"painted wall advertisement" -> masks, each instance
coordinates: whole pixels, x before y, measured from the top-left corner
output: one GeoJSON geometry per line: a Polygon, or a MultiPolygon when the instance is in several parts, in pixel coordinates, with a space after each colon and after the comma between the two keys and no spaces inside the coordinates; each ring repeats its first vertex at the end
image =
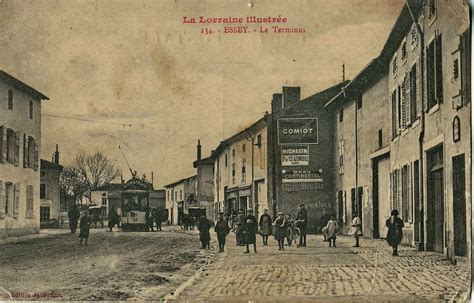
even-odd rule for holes
{"type": "Polygon", "coordinates": [[[282,118],[278,120],[278,144],[296,145],[301,144],[318,144],[318,118],[282,118]]]}
{"type": "Polygon", "coordinates": [[[323,183],[322,172],[311,170],[289,169],[283,169],[282,172],[282,186],[283,190],[291,191],[296,190],[302,190],[323,189],[323,183]]]}
{"type": "Polygon", "coordinates": [[[305,166],[309,165],[309,145],[289,145],[287,146],[281,146],[281,160],[282,166],[305,166]]]}

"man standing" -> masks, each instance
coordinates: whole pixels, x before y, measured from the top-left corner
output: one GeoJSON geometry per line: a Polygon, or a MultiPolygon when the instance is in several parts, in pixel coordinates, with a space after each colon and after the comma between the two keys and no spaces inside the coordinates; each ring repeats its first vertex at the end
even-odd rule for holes
{"type": "Polygon", "coordinates": [[[210,247],[210,233],[209,231],[212,225],[211,221],[207,219],[205,215],[203,215],[200,220],[198,226],[199,233],[202,246],[203,249],[209,249],[210,247]]]}
{"type": "Polygon", "coordinates": [[[154,218],[156,225],[157,231],[162,231],[161,225],[162,223],[162,210],[157,207],[154,214],[154,218]]]}
{"type": "Polygon", "coordinates": [[[153,213],[150,207],[147,206],[146,209],[145,216],[145,220],[146,224],[145,231],[154,231],[153,226],[153,213]]]}
{"type": "Polygon", "coordinates": [[[253,209],[248,209],[247,211],[247,215],[243,223],[243,227],[244,239],[246,247],[246,249],[245,253],[249,253],[249,244],[253,244],[254,248],[254,252],[257,253],[256,244],[256,234],[258,231],[258,225],[257,220],[253,214],[253,209]]]}
{"type": "Polygon", "coordinates": [[[79,209],[78,208],[76,204],[74,203],[71,208],[68,212],[69,224],[71,232],[71,233],[75,233],[77,228],[78,222],[80,215],[79,209]]]}
{"type": "Polygon", "coordinates": [[[296,218],[296,222],[297,226],[300,230],[300,236],[299,243],[297,247],[302,247],[300,246],[306,247],[306,243],[307,223],[308,215],[305,206],[305,204],[300,204],[299,206],[299,210],[296,218]]]}
{"type": "Polygon", "coordinates": [[[215,225],[215,229],[214,229],[217,234],[217,236],[219,244],[219,252],[224,252],[225,243],[226,241],[226,237],[230,230],[227,222],[224,218],[224,212],[219,212],[219,216],[217,221],[215,225]]]}
{"type": "Polygon", "coordinates": [[[117,223],[118,225],[118,215],[116,211],[114,206],[113,205],[109,211],[108,218],[108,227],[110,231],[111,233],[113,228],[117,223]]]}

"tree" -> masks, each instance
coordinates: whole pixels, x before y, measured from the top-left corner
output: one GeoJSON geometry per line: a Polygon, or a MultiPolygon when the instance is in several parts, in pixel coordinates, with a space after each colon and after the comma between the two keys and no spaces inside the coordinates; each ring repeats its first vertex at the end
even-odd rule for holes
{"type": "Polygon", "coordinates": [[[95,190],[100,187],[109,183],[113,180],[121,175],[120,169],[116,168],[112,163],[105,155],[100,152],[96,152],[90,155],[83,153],[78,154],[74,161],[73,167],[81,179],[86,183],[87,189],[89,193],[95,190]]]}
{"type": "Polygon", "coordinates": [[[76,170],[73,166],[66,166],[63,170],[60,176],[60,180],[59,180],[61,192],[65,195],[64,198],[72,197],[74,204],[84,196],[88,189],[85,181],[76,170]]]}

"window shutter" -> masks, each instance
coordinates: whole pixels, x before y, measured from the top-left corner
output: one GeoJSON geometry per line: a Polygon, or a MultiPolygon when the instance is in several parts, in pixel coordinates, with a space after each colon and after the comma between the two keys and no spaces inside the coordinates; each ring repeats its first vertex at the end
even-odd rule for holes
{"type": "Polygon", "coordinates": [[[4,186],[2,181],[0,181],[0,219],[4,218],[5,202],[6,197],[5,196],[5,191],[4,186]]]}
{"type": "Polygon", "coordinates": [[[26,133],[24,133],[23,138],[23,167],[28,167],[28,137],[26,133]]]}
{"type": "Polygon", "coordinates": [[[7,129],[5,126],[1,126],[0,129],[0,162],[2,163],[6,163],[7,155],[7,129]]]}
{"type": "Polygon", "coordinates": [[[343,217],[342,219],[343,223],[346,223],[346,192],[344,189],[343,194],[343,217]]]}
{"type": "Polygon", "coordinates": [[[14,197],[13,204],[14,202],[13,211],[13,217],[16,218],[18,217],[20,200],[20,183],[16,183],[14,186],[14,197]]]}
{"type": "Polygon", "coordinates": [[[20,150],[20,131],[16,131],[15,134],[14,154],[14,164],[15,166],[19,166],[20,150]]]}
{"type": "Polygon", "coordinates": [[[39,156],[38,143],[37,145],[36,140],[34,140],[34,170],[37,171],[39,166],[39,156]]]}
{"type": "Polygon", "coordinates": [[[435,37],[435,63],[436,63],[435,67],[436,71],[435,70],[436,82],[436,100],[439,104],[443,102],[443,84],[442,63],[442,36],[443,35],[439,34],[435,37]]]}
{"type": "Polygon", "coordinates": [[[461,56],[460,54],[461,76],[461,80],[462,100],[463,104],[468,104],[471,100],[471,33],[469,28],[460,36],[461,56]]]}
{"type": "Polygon", "coordinates": [[[400,104],[401,110],[401,128],[402,130],[406,128],[406,87],[406,83],[405,79],[404,79],[401,84],[400,104]]]}
{"type": "Polygon", "coordinates": [[[408,208],[408,216],[407,221],[410,223],[414,222],[413,221],[413,200],[414,202],[413,195],[413,174],[412,169],[413,165],[409,164],[408,165],[408,204],[407,202],[408,208]]]}
{"type": "Polygon", "coordinates": [[[411,125],[411,107],[410,88],[410,76],[409,72],[405,77],[404,79],[405,87],[405,98],[404,96],[405,101],[405,105],[406,109],[405,108],[406,125],[407,127],[411,125]]]}

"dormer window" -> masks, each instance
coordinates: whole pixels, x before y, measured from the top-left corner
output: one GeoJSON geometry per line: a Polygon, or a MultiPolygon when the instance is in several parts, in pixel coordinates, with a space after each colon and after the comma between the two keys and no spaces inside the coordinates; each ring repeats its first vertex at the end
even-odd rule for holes
{"type": "Polygon", "coordinates": [[[406,42],[405,40],[402,44],[401,49],[401,59],[402,61],[406,61],[407,55],[406,42]]]}

